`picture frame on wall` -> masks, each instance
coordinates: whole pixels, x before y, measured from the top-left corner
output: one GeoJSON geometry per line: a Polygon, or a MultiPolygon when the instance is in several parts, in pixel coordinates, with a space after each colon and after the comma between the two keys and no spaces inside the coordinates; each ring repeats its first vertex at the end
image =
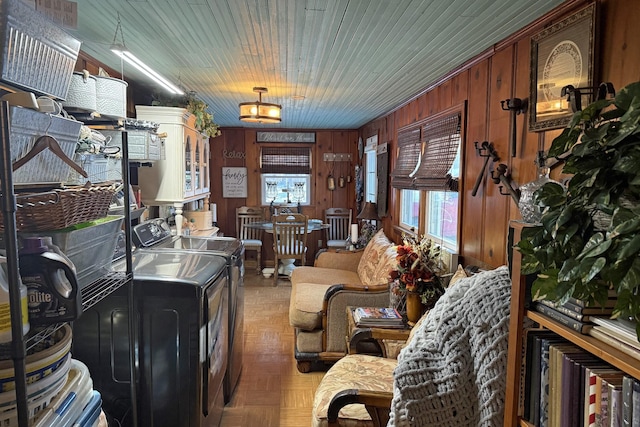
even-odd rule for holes
{"type": "Polygon", "coordinates": [[[531,41],[531,79],[529,110],[529,131],[541,131],[567,126],[573,114],[567,95],[562,96],[562,88],[569,85],[575,88],[586,89],[582,91],[582,105],[590,103],[594,85],[596,5],[593,3],[532,36],[531,41]]]}

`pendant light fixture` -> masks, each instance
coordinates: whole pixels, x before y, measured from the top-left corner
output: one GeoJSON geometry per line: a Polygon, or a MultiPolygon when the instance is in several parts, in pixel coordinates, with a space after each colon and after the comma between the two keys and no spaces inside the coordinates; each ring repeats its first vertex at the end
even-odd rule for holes
{"type": "Polygon", "coordinates": [[[282,108],[279,104],[263,103],[262,100],[262,93],[267,93],[268,89],[265,87],[254,87],[253,91],[259,94],[259,101],[239,103],[239,108],[240,112],[239,117],[240,121],[259,123],[281,123],[281,112],[282,108]]]}
{"type": "Polygon", "coordinates": [[[167,91],[176,95],[183,95],[184,93],[181,89],[156,72],[134,55],[126,48],[123,35],[120,16],[118,11],[117,18],[117,25],[112,44],[110,50],[118,56],[161,86],[167,91]],[[117,37],[119,33],[121,38],[121,43],[117,43],[117,37]]]}

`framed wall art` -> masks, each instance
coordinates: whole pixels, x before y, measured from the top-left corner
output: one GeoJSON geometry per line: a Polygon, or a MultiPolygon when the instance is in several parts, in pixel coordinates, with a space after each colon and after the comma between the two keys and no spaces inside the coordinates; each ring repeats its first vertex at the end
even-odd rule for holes
{"type": "Polygon", "coordinates": [[[262,143],[260,142],[297,143],[315,143],[315,132],[280,132],[262,131],[258,131],[256,135],[257,142],[262,143]]]}
{"type": "MultiPolygon", "coordinates": [[[[575,88],[594,88],[594,68],[596,13],[596,5],[592,4],[543,30],[531,37],[531,83],[529,109],[529,131],[540,131],[566,126],[573,114],[567,96],[562,96],[562,88],[569,85],[575,88]]],[[[582,105],[589,104],[592,90],[584,91],[582,105]]]]}
{"type": "Polygon", "coordinates": [[[223,198],[247,198],[247,181],[248,173],[246,167],[222,167],[222,180],[223,198]]]}

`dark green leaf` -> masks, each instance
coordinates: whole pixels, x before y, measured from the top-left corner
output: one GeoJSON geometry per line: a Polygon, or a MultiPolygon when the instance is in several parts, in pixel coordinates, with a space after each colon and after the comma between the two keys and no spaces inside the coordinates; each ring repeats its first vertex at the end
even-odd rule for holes
{"type": "Polygon", "coordinates": [[[536,191],[534,195],[534,201],[538,204],[544,206],[559,206],[565,203],[566,199],[566,191],[565,187],[558,183],[554,182],[548,182],[536,191]]]}
{"type": "Polygon", "coordinates": [[[553,141],[548,153],[548,157],[556,157],[560,156],[569,150],[577,141],[580,135],[579,129],[565,128],[560,135],[557,136],[553,141]]]}
{"type": "Polygon", "coordinates": [[[635,217],[637,218],[630,219],[623,222],[618,223],[615,227],[609,234],[609,238],[613,239],[618,236],[634,232],[636,233],[640,231],[640,217],[635,217]]]}
{"type": "Polygon", "coordinates": [[[640,286],[640,258],[635,258],[631,267],[627,270],[627,274],[623,278],[618,284],[617,289],[622,290],[633,290],[640,286]]]}
{"type": "Polygon", "coordinates": [[[539,272],[541,267],[541,263],[533,256],[526,256],[522,258],[521,267],[521,274],[527,275],[539,272]]]}
{"type": "Polygon", "coordinates": [[[532,300],[549,299],[555,299],[555,289],[558,282],[557,279],[557,269],[548,270],[545,274],[539,274],[537,279],[533,282],[532,287],[532,300]]]}
{"type": "Polygon", "coordinates": [[[629,109],[634,100],[640,98],[640,82],[635,82],[630,84],[618,91],[615,97],[615,103],[616,107],[625,111],[629,109]]]}
{"type": "Polygon", "coordinates": [[[606,258],[601,257],[596,259],[590,258],[586,259],[582,262],[580,266],[580,272],[582,276],[582,280],[583,284],[590,282],[597,276],[606,264],[606,258]]]}
{"type": "Polygon", "coordinates": [[[585,258],[598,256],[610,247],[611,241],[605,241],[605,237],[603,233],[599,232],[591,236],[584,247],[581,254],[578,258],[585,258]]]}
{"type": "Polygon", "coordinates": [[[635,82],[629,84],[621,89],[616,94],[615,101],[616,107],[626,111],[630,108],[635,99],[640,98],[640,82],[635,82]]]}
{"type": "Polygon", "coordinates": [[[617,258],[619,260],[627,258],[633,256],[638,256],[638,252],[640,252],[640,234],[636,234],[630,241],[625,244],[621,246],[620,251],[617,258]]]}
{"type": "Polygon", "coordinates": [[[579,278],[579,271],[580,263],[574,258],[568,258],[564,263],[558,274],[558,280],[564,282],[572,281],[579,278]]]}
{"type": "Polygon", "coordinates": [[[573,222],[565,231],[564,235],[564,239],[561,241],[562,245],[567,245],[569,242],[571,238],[573,238],[578,231],[580,227],[580,226],[577,222],[573,222]]]}

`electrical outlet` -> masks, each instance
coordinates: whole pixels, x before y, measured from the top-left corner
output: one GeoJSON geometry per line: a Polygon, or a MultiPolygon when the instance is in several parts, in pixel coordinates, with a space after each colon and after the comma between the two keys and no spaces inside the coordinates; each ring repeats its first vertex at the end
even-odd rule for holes
{"type": "Polygon", "coordinates": [[[323,240],[318,240],[318,247],[322,247],[323,245],[323,240]]]}

